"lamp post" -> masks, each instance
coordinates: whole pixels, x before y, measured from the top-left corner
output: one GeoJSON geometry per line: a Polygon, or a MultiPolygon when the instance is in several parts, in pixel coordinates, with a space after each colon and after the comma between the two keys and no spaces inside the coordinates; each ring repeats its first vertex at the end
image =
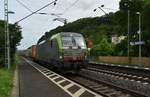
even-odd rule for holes
{"type": "Polygon", "coordinates": [[[127,33],[128,39],[128,61],[130,65],[130,10],[128,8],[128,25],[127,26],[128,30],[127,32],[128,34],[127,33]]]}
{"type": "MultiPolygon", "coordinates": [[[[103,5],[99,6],[101,7],[97,7],[105,14],[108,14],[101,8],[105,6],[103,5]]],[[[97,9],[92,10],[95,12],[97,9]]]]}
{"type": "MultiPolygon", "coordinates": [[[[139,36],[139,42],[141,42],[141,13],[139,12],[135,13],[139,16],[139,30],[138,32],[139,36]]],[[[139,65],[141,65],[141,44],[139,44],[139,65]]]]}
{"type": "Polygon", "coordinates": [[[130,6],[131,0],[128,1],[130,2],[125,2],[124,5],[127,9],[127,19],[128,17],[127,22],[127,32],[128,40],[127,44],[128,50],[127,54],[128,56],[128,63],[130,64],[131,63],[130,58],[130,8],[131,4],[130,6]]]}

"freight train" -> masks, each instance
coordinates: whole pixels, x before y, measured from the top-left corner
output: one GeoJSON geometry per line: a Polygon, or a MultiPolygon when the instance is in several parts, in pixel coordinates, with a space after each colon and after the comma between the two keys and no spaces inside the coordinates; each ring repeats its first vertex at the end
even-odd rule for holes
{"type": "Polygon", "coordinates": [[[51,36],[49,39],[45,40],[43,40],[37,43],[36,46],[34,45],[27,49],[26,52],[26,56],[28,56],[32,58],[34,60],[38,62],[43,62],[41,63],[47,64],[48,67],[51,67],[57,69],[58,71],[65,72],[75,72],[81,69],[81,68],[85,68],[88,61],[87,57],[88,55],[88,51],[85,39],[84,38],[81,34],[73,32],[62,32],[51,36]]]}

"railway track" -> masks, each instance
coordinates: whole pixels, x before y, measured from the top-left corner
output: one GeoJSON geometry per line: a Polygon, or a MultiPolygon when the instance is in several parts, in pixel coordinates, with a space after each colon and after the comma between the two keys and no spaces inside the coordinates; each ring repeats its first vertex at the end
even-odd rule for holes
{"type": "Polygon", "coordinates": [[[89,62],[88,67],[91,67],[103,70],[107,70],[115,72],[124,73],[125,74],[132,75],[144,78],[150,78],[150,68],[147,68],[135,66],[121,65],[114,64],[100,63],[90,63],[89,62]]]}
{"type": "Polygon", "coordinates": [[[107,84],[102,83],[88,78],[83,76],[77,75],[79,76],[67,77],[68,78],[73,81],[75,81],[75,82],[80,84],[87,88],[91,89],[91,90],[100,94],[104,96],[105,97],[143,97],[145,96],[141,96],[140,94],[140,96],[136,94],[136,96],[134,93],[134,95],[130,93],[123,90],[117,88],[113,86],[111,86],[107,84]]]}
{"type": "Polygon", "coordinates": [[[90,67],[86,69],[88,70],[95,71],[99,73],[102,73],[106,75],[109,75],[117,77],[122,77],[126,79],[133,80],[141,82],[141,83],[150,84],[150,79],[148,77],[144,77],[131,74],[119,72],[117,72],[110,70],[103,70],[95,68],[90,67]]]}
{"type": "MultiPolygon", "coordinates": [[[[150,78],[148,77],[143,77],[139,75],[138,77],[138,75],[134,75],[134,73],[130,74],[126,71],[126,73],[119,71],[121,72],[119,72],[115,70],[113,72],[113,69],[111,70],[104,68],[106,69],[102,68],[103,69],[97,68],[95,65],[94,67],[92,66],[87,67],[89,68],[83,69],[79,72],[79,75],[85,77],[89,79],[95,80],[96,82],[100,82],[101,84],[101,82],[114,87],[121,89],[121,90],[131,92],[130,94],[137,94],[133,96],[142,97],[150,97],[150,78]],[[137,95],[141,95],[142,96],[137,96],[137,95]]],[[[116,97],[120,97],[118,96],[113,96],[116,97]]],[[[125,96],[120,96],[123,97],[125,96]]]]}
{"type": "Polygon", "coordinates": [[[117,72],[110,70],[103,70],[91,67],[87,67],[89,68],[83,69],[78,73],[78,76],[71,77],[67,77],[70,79],[80,84],[84,85],[84,86],[93,90],[107,97],[150,97],[150,79],[148,77],[144,77],[131,74],[119,72],[117,72]]]}

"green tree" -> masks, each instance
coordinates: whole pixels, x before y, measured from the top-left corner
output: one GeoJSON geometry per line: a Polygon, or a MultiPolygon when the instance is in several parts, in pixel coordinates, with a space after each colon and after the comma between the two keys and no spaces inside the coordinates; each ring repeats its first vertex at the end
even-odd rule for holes
{"type": "MultiPolygon", "coordinates": [[[[22,38],[21,31],[21,27],[17,24],[9,24],[9,28],[10,38],[10,48],[11,62],[13,62],[15,53],[17,48],[16,48],[19,44],[19,43],[22,38]]],[[[0,45],[1,43],[0,50],[0,67],[3,67],[4,65],[5,51],[5,36],[4,25],[4,21],[0,20],[0,45]]]]}
{"type": "Polygon", "coordinates": [[[92,48],[91,53],[92,55],[101,56],[112,55],[114,50],[114,45],[108,42],[106,38],[103,38],[100,43],[96,45],[92,48]]]}
{"type": "Polygon", "coordinates": [[[150,12],[150,1],[149,0],[145,0],[144,11],[142,13],[142,22],[143,20],[142,25],[143,25],[142,28],[143,28],[142,31],[142,38],[145,42],[145,46],[144,44],[142,50],[143,51],[143,55],[146,56],[150,56],[150,22],[149,18],[150,12]]]}

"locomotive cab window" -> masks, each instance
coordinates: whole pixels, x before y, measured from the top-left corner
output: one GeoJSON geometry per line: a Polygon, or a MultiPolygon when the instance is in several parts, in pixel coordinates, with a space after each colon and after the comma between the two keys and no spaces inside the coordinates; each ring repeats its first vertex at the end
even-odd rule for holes
{"type": "Polygon", "coordinates": [[[78,46],[82,48],[85,48],[86,46],[85,42],[82,36],[63,36],[62,38],[62,42],[64,47],[69,46],[78,46]]]}
{"type": "Polygon", "coordinates": [[[74,39],[76,43],[76,45],[81,46],[79,47],[84,48],[85,46],[85,42],[83,38],[84,37],[79,36],[75,36],[74,39]]]}
{"type": "Polygon", "coordinates": [[[73,45],[72,42],[72,37],[64,36],[63,35],[62,40],[63,46],[72,46],[73,45]]]}

